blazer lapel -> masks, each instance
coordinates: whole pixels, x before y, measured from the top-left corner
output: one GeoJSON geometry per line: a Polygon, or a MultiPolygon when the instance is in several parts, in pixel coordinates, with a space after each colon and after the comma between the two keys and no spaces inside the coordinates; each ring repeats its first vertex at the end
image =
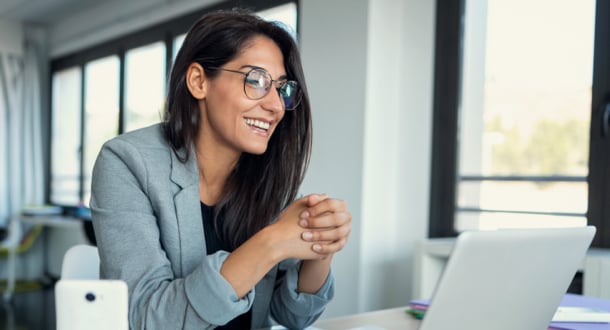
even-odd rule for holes
{"type": "MultiPolygon", "coordinates": [[[[199,191],[199,175],[196,158],[191,155],[187,163],[181,163],[175,154],[171,151],[171,158],[172,164],[170,178],[181,189],[174,197],[178,228],[181,260],[181,268],[180,272],[183,276],[193,271],[204,258],[207,254],[200,204],[199,191]]],[[[252,324],[266,324],[271,296],[266,296],[261,294],[254,302],[252,309],[252,324]]],[[[272,292],[277,270],[277,265],[256,285],[258,292],[272,292]]]]}
{"type": "Polygon", "coordinates": [[[191,272],[201,261],[206,256],[205,241],[205,236],[203,230],[199,193],[199,178],[196,158],[192,152],[187,163],[182,163],[176,156],[174,152],[171,152],[171,158],[172,162],[170,179],[181,188],[174,197],[174,201],[176,212],[178,233],[179,235],[178,239],[180,247],[181,273],[183,275],[191,272]]]}

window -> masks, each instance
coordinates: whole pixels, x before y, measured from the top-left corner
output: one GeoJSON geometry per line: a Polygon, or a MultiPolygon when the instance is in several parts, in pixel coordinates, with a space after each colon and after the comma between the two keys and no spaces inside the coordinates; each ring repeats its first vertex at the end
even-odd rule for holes
{"type": "Polygon", "coordinates": [[[172,60],[174,60],[186,36],[186,34],[182,34],[174,38],[173,43],[173,55],[172,60]]]}
{"type": "Polygon", "coordinates": [[[462,87],[459,124],[457,209],[455,225],[457,230],[505,227],[545,227],[586,224],[588,160],[592,70],[593,64],[594,0],[557,2],[550,0],[524,1],[466,0],[462,69],[462,87]],[[518,13],[520,18],[517,25],[513,19],[518,13]]]}
{"type": "Polygon", "coordinates": [[[166,72],[164,67],[166,52],[166,47],[164,43],[159,42],[133,49],[127,52],[125,57],[125,116],[124,120],[125,124],[124,130],[129,131],[147,126],[160,121],[162,113],[165,95],[165,82],[166,72]]]}
{"type": "Polygon", "coordinates": [[[58,204],[76,205],[80,200],[80,166],[81,152],[80,147],[81,133],[81,94],[80,90],[82,73],[80,67],[73,67],[57,72],[53,75],[52,88],[52,115],[54,119],[52,123],[51,152],[53,156],[51,166],[54,170],[50,178],[50,202],[58,204]]]}
{"type": "Polygon", "coordinates": [[[82,187],[84,199],[80,201],[85,203],[89,200],[90,194],[91,175],[96,157],[105,141],[117,135],[119,131],[118,127],[119,109],[119,61],[118,56],[110,56],[90,62],[85,66],[85,103],[84,133],[83,140],[83,155],[84,167],[82,187]]]}
{"type": "MultiPolygon", "coordinates": [[[[212,8],[198,12],[137,32],[88,50],[52,61],[52,110],[50,176],[48,201],[54,204],[67,206],[88,205],[90,194],[91,174],[95,160],[103,143],[116,135],[156,123],[161,120],[166,91],[166,80],[172,63],[190,25],[207,11],[225,8],[231,4],[222,3],[212,8]]],[[[296,32],[297,7],[295,2],[283,0],[265,1],[249,4],[265,18],[282,21],[290,32],[296,32]]]]}
{"type": "Polygon", "coordinates": [[[595,116],[597,89],[608,90],[610,86],[595,82],[594,76],[609,63],[600,66],[599,51],[609,47],[607,38],[594,38],[608,18],[608,11],[593,0],[560,2],[549,0],[524,1],[479,0],[447,1],[439,0],[437,7],[437,45],[435,95],[435,116],[430,231],[432,237],[450,236],[465,229],[490,229],[502,227],[544,227],[584,225],[590,217],[591,190],[588,184],[595,176],[590,171],[596,164],[590,164],[591,127],[599,125],[595,116]]]}

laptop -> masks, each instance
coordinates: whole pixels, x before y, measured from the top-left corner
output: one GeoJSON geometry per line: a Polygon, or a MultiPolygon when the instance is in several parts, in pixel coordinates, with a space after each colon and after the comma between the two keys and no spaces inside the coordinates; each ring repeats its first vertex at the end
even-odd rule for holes
{"type": "Polygon", "coordinates": [[[419,329],[424,330],[464,329],[473,330],[546,330],[570,283],[583,261],[595,233],[595,227],[586,227],[539,229],[508,229],[493,231],[462,232],[458,237],[419,329]]]}
{"type": "Polygon", "coordinates": [[[82,280],[62,279],[57,282],[55,288],[56,318],[56,330],[75,330],[86,329],[95,330],[99,329],[128,330],[128,290],[125,282],[120,280],[82,280]]]}

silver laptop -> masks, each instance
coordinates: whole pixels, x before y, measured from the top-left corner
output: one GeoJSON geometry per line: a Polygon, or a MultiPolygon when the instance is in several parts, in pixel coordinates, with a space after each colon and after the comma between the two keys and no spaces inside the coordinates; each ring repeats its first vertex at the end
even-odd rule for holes
{"type": "Polygon", "coordinates": [[[420,330],[466,329],[471,330],[546,330],[571,281],[583,261],[595,233],[595,227],[588,227],[541,229],[512,229],[493,231],[465,232],[459,235],[454,247],[421,325],[420,330]]]}

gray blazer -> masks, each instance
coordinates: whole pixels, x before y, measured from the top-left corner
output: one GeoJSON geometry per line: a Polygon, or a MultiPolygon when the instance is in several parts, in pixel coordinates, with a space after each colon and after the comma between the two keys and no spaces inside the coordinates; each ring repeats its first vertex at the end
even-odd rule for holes
{"type": "Polygon", "coordinates": [[[200,205],[199,180],[196,157],[190,157],[186,164],[179,161],[162,135],[159,124],[121,135],[109,141],[103,146],[94,166],[92,181],[91,211],[101,262],[101,278],[125,280],[129,289],[129,322],[132,329],[207,329],[223,324],[252,308],[252,328],[269,327],[272,323],[271,317],[277,322],[289,328],[305,328],[319,317],[335,293],[332,272],[322,287],[315,295],[300,293],[296,290],[300,260],[286,260],[277,265],[243,298],[239,299],[231,286],[220,274],[221,265],[229,254],[224,250],[207,256],[200,205]]]}

